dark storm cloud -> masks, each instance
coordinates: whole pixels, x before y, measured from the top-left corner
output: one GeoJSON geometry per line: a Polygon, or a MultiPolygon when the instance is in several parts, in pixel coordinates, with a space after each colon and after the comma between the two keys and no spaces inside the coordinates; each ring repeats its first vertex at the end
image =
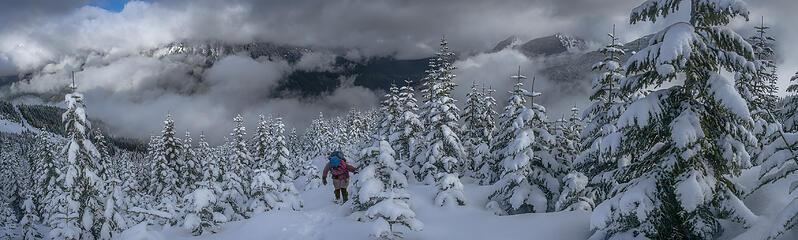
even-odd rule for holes
{"type": "MultiPolygon", "coordinates": [[[[406,59],[427,57],[437,50],[440,37],[445,34],[452,48],[459,53],[457,97],[462,98],[472,81],[493,86],[497,91],[497,100],[502,104],[511,83],[507,78],[520,65],[530,77],[542,63],[542,59],[530,59],[511,49],[486,55],[479,53],[511,35],[527,40],[559,32],[586,38],[593,47],[603,45],[614,23],[622,40],[629,41],[660,29],[669,22],[678,21],[678,16],[656,23],[628,24],[629,12],[642,0],[516,0],[494,1],[472,0],[450,1],[323,0],[269,1],[251,1],[169,0],[150,2],[131,2],[119,13],[85,5],[87,1],[44,1],[0,0],[0,75],[33,71],[40,72],[28,83],[15,84],[10,91],[29,93],[51,92],[60,88],[71,70],[80,70],[81,90],[86,93],[90,113],[128,135],[141,136],[157,131],[166,112],[172,112],[181,127],[197,132],[203,130],[220,140],[230,127],[230,120],[236,113],[244,113],[251,125],[259,113],[282,116],[299,128],[322,111],[332,117],[359,103],[361,108],[375,107],[380,93],[349,85],[316,99],[283,98],[270,100],[268,93],[279,80],[294,70],[329,69],[335,57],[322,50],[306,55],[294,66],[282,61],[265,61],[236,56],[225,58],[200,75],[207,81],[199,82],[189,74],[194,68],[183,61],[139,56],[140,51],[183,40],[219,40],[232,43],[258,41],[305,46],[334,51],[344,50],[348,58],[355,59],[389,55],[406,59]]],[[[794,12],[798,7],[798,0],[748,0],[753,20],[764,14],[779,42],[781,85],[786,86],[788,75],[798,69],[798,49],[788,43],[798,42],[798,32],[791,29],[790,23],[797,22],[794,12]]],[[[537,89],[544,92],[543,102],[557,118],[573,104],[582,105],[587,101],[584,91],[564,89],[539,75],[537,89]]],[[[732,26],[742,32],[750,33],[752,22],[735,21],[732,26]]]]}

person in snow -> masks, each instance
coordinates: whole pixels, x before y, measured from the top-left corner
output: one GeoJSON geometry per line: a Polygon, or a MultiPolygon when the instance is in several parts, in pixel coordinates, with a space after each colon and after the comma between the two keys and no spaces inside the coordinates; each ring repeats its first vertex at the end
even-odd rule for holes
{"type": "Polygon", "coordinates": [[[327,183],[327,179],[328,172],[331,172],[333,181],[335,200],[338,201],[342,196],[343,201],[341,203],[348,201],[348,195],[347,188],[349,181],[349,172],[357,173],[358,172],[357,168],[351,166],[346,163],[343,153],[339,151],[335,151],[330,154],[328,158],[329,160],[323,171],[322,182],[325,186],[327,183]]]}

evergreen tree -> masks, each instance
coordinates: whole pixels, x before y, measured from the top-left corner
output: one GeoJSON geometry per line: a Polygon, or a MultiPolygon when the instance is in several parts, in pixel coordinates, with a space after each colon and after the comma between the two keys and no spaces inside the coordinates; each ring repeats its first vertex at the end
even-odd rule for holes
{"type": "Polygon", "coordinates": [[[556,211],[576,211],[574,210],[591,211],[595,206],[593,201],[589,196],[586,187],[588,183],[588,179],[584,174],[577,172],[571,172],[564,177],[562,191],[558,200],[555,205],[556,211]]]}
{"type": "Polygon", "coordinates": [[[244,218],[246,210],[247,196],[245,186],[249,186],[246,179],[244,168],[244,163],[249,162],[251,157],[248,150],[245,139],[246,131],[243,125],[243,116],[237,115],[234,119],[234,128],[230,135],[231,139],[229,152],[222,179],[222,194],[220,200],[225,209],[224,213],[227,219],[234,221],[240,220],[244,218]]]}
{"type": "MultiPolygon", "coordinates": [[[[771,185],[780,180],[788,180],[793,181],[789,190],[792,194],[798,175],[798,150],[798,133],[794,132],[783,132],[779,130],[777,139],[771,142],[763,148],[759,158],[762,163],[760,170],[759,186],[752,191],[755,191],[764,186],[771,185]]],[[[781,239],[782,235],[788,232],[794,228],[798,222],[798,197],[793,197],[787,205],[780,211],[772,225],[770,233],[769,232],[766,239],[781,239]]]]}
{"type": "MultiPolygon", "coordinates": [[[[398,119],[403,112],[401,103],[399,101],[399,88],[392,84],[388,92],[385,96],[385,99],[381,102],[380,113],[381,111],[378,127],[378,135],[386,138],[392,144],[398,140],[391,137],[396,135],[394,134],[398,131],[397,126],[398,119]]],[[[354,131],[352,133],[350,137],[354,137],[354,131]]]]}
{"type": "Polygon", "coordinates": [[[560,192],[560,173],[564,168],[563,164],[557,161],[549,153],[548,145],[555,140],[546,128],[546,119],[544,107],[533,103],[531,108],[527,107],[525,96],[534,97],[541,93],[526,91],[523,87],[522,79],[527,77],[519,74],[512,77],[516,82],[504,112],[500,117],[499,133],[495,137],[492,151],[494,156],[498,160],[501,171],[501,177],[496,184],[497,188],[489,197],[488,207],[498,215],[554,211],[555,204],[560,192]]]}
{"type": "Polygon", "coordinates": [[[213,190],[215,186],[204,185],[210,182],[204,181],[197,185],[196,189],[186,196],[186,201],[188,204],[187,215],[186,215],[183,227],[192,232],[193,235],[198,236],[204,233],[215,233],[219,228],[219,224],[227,221],[226,215],[216,211],[217,205],[217,192],[213,190]]]}
{"type": "Polygon", "coordinates": [[[98,166],[99,170],[98,174],[104,179],[109,179],[115,177],[114,167],[111,162],[111,158],[110,149],[104,136],[98,128],[93,131],[92,138],[93,142],[95,145],[99,154],[99,162],[98,166]]]}
{"type": "Polygon", "coordinates": [[[424,84],[427,88],[422,91],[425,95],[425,101],[422,113],[426,129],[424,148],[419,157],[423,163],[419,174],[425,183],[437,182],[438,192],[435,199],[437,205],[452,204],[464,205],[465,201],[462,195],[462,185],[459,180],[457,169],[464,155],[464,151],[459,136],[459,111],[451,94],[455,86],[453,72],[455,68],[450,61],[454,58],[454,53],[449,50],[447,41],[442,37],[440,49],[435,58],[430,60],[424,84]]]}
{"type": "Polygon", "coordinates": [[[193,192],[195,187],[195,183],[202,180],[202,170],[200,161],[194,147],[192,145],[193,140],[189,131],[186,131],[185,136],[182,142],[183,143],[182,147],[183,151],[182,158],[185,164],[185,168],[182,172],[184,175],[184,180],[185,184],[183,193],[193,192]]]}
{"type": "Polygon", "coordinates": [[[270,155],[269,151],[271,147],[269,144],[272,138],[271,133],[271,117],[267,120],[264,115],[259,115],[259,121],[253,141],[255,146],[255,151],[253,157],[255,164],[256,168],[261,169],[267,169],[270,163],[270,155]]]}
{"type": "Polygon", "coordinates": [[[28,240],[34,240],[43,238],[36,226],[36,224],[40,222],[33,200],[32,194],[23,202],[23,206],[24,214],[22,218],[19,223],[19,225],[22,231],[21,235],[21,239],[28,240]]]}
{"type": "Polygon", "coordinates": [[[56,208],[50,222],[51,231],[50,236],[54,238],[65,239],[94,239],[100,237],[100,228],[104,220],[103,216],[104,208],[100,194],[104,186],[103,179],[98,175],[99,169],[98,164],[99,152],[89,139],[86,131],[91,128],[90,123],[87,118],[82,94],[74,92],[66,95],[65,99],[67,107],[66,111],[62,116],[68,141],[62,153],[66,159],[64,175],[59,178],[59,182],[64,188],[60,196],[52,200],[56,208]]]}
{"type": "Polygon", "coordinates": [[[117,237],[124,230],[128,228],[128,221],[126,215],[128,205],[126,195],[122,190],[122,182],[116,178],[109,179],[106,188],[107,190],[105,196],[106,198],[103,215],[104,220],[101,227],[100,239],[111,239],[117,237]]]}
{"type": "Polygon", "coordinates": [[[611,189],[615,184],[615,178],[608,173],[618,168],[618,159],[626,156],[617,156],[621,136],[616,126],[619,117],[625,111],[628,100],[621,91],[621,81],[625,79],[625,68],[620,65],[621,57],[626,53],[615,35],[614,26],[613,31],[609,36],[610,44],[600,49],[605,58],[593,66],[593,71],[601,71],[592,82],[592,93],[590,97],[592,104],[585,110],[584,114],[589,120],[580,135],[580,147],[581,151],[572,164],[574,171],[585,174],[588,179],[587,191],[595,203],[599,203],[606,199],[611,189]]]}
{"type": "Polygon", "coordinates": [[[481,116],[486,114],[486,110],[483,92],[477,88],[476,82],[472,82],[471,90],[466,96],[466,100],[462,115],[464,124],[461,127],[463,146],[468,157],[463,159],[461,172],[471,175],[474,170],[474,162],[481,161],[475,159],[479,151],[479,146],[484,144],[484,123],[482,122],[485,118],[481,116]]]}
{"type": "MultiPolygon", "coordinates": [[[[679,77],[681,84],[654,91],[631,104],[619,119],[617,125],[622,135],[623,144],[607,144],[620,147],[616,155],[631,154],[636,155],[612,173],[619,184],[612,189],[612,197],[598,205],[591,218],[591,226],[595,231],[593,238],[709,239],[719,236],[723,229],[718,218],[729,217],[748,223],[754,216],[737,196],[739,192],[728,177],[740,174],[741,168],[751,167],[746,147],[753,135],[748,131],[754,123],[745,102],[730,80],[718,73],[719,68],[731,72],[754,72],[754,51],[744,39],[724,26],[737,16],[748,17],[748,11],[742,1],[691,0],[688,21],[674,23],[652,36],[648,46],[635,54],[627,62],[627,78],[621,83],[625,95],[662,85],[679,77]]],[[[679,15],[681,1],[648,0],[632,11],[631,22],[652,21],[671,13],[679,15]]]]}
{"type": "Polygon", "coordinates": [[[400,88],[398,100],[402,107],[403,112],[397,122],[397,134],[395,143],[397,158],[400,167],[399,171],[409,177],[415,178],[415,172],[419,172],[422,165],[415,160],[419,154],[422,147],[424,126],[416,113],[418,110],[417,101],[414,95],[415,91],[407,79],[404,86],[400,88]]]}
{"type": "Polygon", "coordinates": [[[483,87],[483,97],[482,101],[484,101],[484,114],[480,115],[482,126],[478,127],[482,130],[481,137],[481,144],[477,146],[472,156],[474,159],[474,168],[475,170],[474,177],[479,180],[480,184],[485,185],[492,184],[499,179],[500,170],[495,158],[491,156],[491,150],[493,143],[495,128],[495,117],[498,115],[494,109],[496,101],[493,95],[495,91],[491,89],[486,90],[483,87]]]}
{"type": "Polygon", "coordinates": [[[0,202],[0,231],[3,235],[0,235],[3,239],[20,239],[21,237],[18,231],[20,227],[16,215],[7,202],[0,202]]]}
{"type": "Polygon", "coordinates": [[[783,123],[784,131],[789,132],[798,132],[798,72],[796,72],[794,76],[792,76],[790,80],[790,84],[786,90],[789,94],[784,101],[784,105],[781,109],[781,115],[784,120],[783,123]]]}
{"type": "Polygon", "coordinates": [[[149,187],[152,195],[164,202],[174,202],[179,189],[181,180],[178,175],[179,169],[176,168],[181,165],[177,163],[180,155],[182,145],[175,135],[174,122],[171,115],[167,115],[162,132],[162,136],[152,138],[150,144],[149,153],[152,158],[152,170],[149,187]]]}
{"type": "Polygon", "coordinates": [[[395,153],[388,142],[384,140],[378,140],[370,147],[363,149],[361,159],[367,164],[354,185],[359,191],[355,191],[353,207],[359,213],[358,221],[370,221],[374,223],[374,236],[381,239],[402,238],[401,232],[394,231],[393,226],[398,224],[407,227],[411,230],[416,231],[422,230],[423,224],[415,218],[415,213],[409,205],[411,195],[406,191],[407,181],[404,175],[397,171],[398,167],[394,158],[395,153]]]}
{"type": "Polygon", "coordinates": [[[748,152],[756,159],[759,151],[773,139],[777,126],[774,114],[779,97],[776,95],[778,91],[776,84],[777,83],[776,66],[773,60],[775,53],[771,47],[774,43],[775,39],[767,33],[769,27],[765,26],[763,17],[761,26],[755,26],[756,34],[750,38],[754,52],[754,61],[756,72],[738,72],[735,77],[735,86],[747,103],[754,123],[754,129],[753,133],[758,140],[757,144],[748,146],[748,152]]]}
{"type": "Polygon", "coordinates": [[[61,174],[57,164],[58,159],[53,134],[43,129],[37,136],[36,139],[34,152],[36,161],[33,172],[35,180],[33,194],[34,205],[36,209],[41,215],[41,219],[49,219],[50,213],[46,206],[54,197],[60,194],[57,190],[62,188],[58,185],[57,178],[61,174]]]}

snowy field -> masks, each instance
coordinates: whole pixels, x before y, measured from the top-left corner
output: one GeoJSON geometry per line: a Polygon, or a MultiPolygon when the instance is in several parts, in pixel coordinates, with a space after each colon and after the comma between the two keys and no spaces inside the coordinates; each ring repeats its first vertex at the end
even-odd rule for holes
{"type": "MultiPolygon", "coordinates": [[[[589,238],[589,212],[563,212],[506,216],[497,216],[484,208],[490,191],[489,187],[466,183],[465,190],[468,201],[467,206],[442,208],[433,205],[434,187],[415,183],[409,189],[413,196],[412,202],[417,218],[424,223],[424,231],[416,232],[401,229],[406,233],[405,239],[580,239],[589,238]]],[[[190,232],[178,227],[144,230],[144,226],[137,226],[123,233],[122,239],[130,240],[143,239],[327,239],[370,239],[371,223],[358,222],[351,217],[350,204],[340,205],[334,204],[331,184],[301,194],[305,205],[302,211],[281,210],[268,212],[263,215],[242,221],[223,224],[219,233],[197,237],[192,236],[190,232]]]]}
{"type": "MultiPolygon", "coordinates": [[[[589,229],[590,213],[581,211],[567,212],[535,213],[506,216],[497,216],[484,208],[492,187],[470,183],[469,179],[464,179],[465,193],[468,201],[466,206],[441,208],[434,206],[433,201],[435,191],[434,187],[421,184],[413,184],[408,188],[413,196],[412,203],[418,219],[424,223],[424,230],[419,232],[399,229],[406,233],[405,239],[555,239],[567,240],[587,239],[591,233],[589,229]]],[[[339,205],[333,203],[332,186],[328,185],[301,193],[305,208],[301,211],[282,210],[269,212],[246,220],[222,224],[220,232],[196,237],[178,226],[164,228],[153,226],[138,225],[124,232],[120,239],[129,240],[191,239],[301,239],[305,240],[326,239],[370,239],[371,227],[370,223],[358,222],[351,215],[351,204],[339,205]]],[[[782,180],[776,184],[761,189],[747,198],[745,203],[759,216],[758,221],[750,229],[734,228],[735,224],[725,223],[729,227],[719,239],[733,239],[737,240],[760,239],[771,229],[772,216],[776,215],[788,202],[789,197],[785,196],[790,181],[782,180]]],[[[759,166],[745,171],[736,181],[748,189],[756,184],[759,166]]],[[[798,232],[794,231],[785,235],[783,239],[798,239],[798,232]]]]}

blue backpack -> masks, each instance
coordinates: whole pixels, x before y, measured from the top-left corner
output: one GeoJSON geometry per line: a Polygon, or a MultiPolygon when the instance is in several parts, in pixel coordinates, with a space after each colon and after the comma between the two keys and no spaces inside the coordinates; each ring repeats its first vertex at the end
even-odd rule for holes
{"type": "Polygon", "coordinates": [[[341,162],[340,158],[336,157],[338,156],[333,156],[329,159],[330,161],[330,167],[333,168],[340,166],[341,162]]]}
{"type": "Polygon", "coordinates": [[[333,168],[337,167],[341,165],[341,160],[345,160],[344,156],[343,158],[343,153],[339,151],[334,151],[336,152],[332,152],[329,156],[330,163],[330,167],[333,168]]]}

